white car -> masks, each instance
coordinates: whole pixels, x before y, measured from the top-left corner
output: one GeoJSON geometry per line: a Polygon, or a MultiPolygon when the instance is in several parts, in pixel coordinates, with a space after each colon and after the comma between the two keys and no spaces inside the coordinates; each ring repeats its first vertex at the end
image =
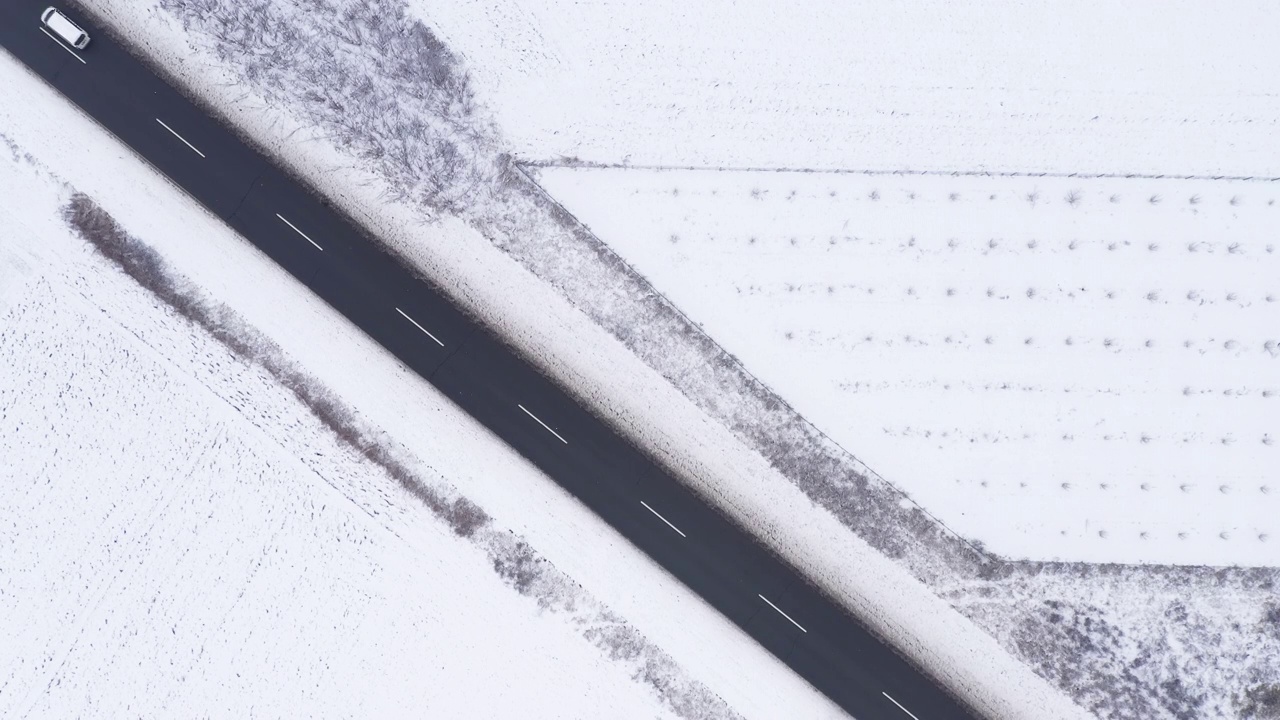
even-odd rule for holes
{"type": "Polygon", "coordinates": [[[44,26],[76,49],[84,49],[89,43],[89,37],[87,33],[58,10],[50,6],[41,14],[41,20],[44,26]]]}

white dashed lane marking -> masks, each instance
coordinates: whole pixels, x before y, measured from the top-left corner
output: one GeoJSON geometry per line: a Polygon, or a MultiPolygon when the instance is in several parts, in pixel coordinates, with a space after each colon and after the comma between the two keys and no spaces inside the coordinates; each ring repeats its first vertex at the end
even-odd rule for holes
{"type": "Polygon", "coordinates": [[[83,64],[87,64],[87,62],[77,53],[69,47],[58,38],[41,26],[38,28],[45,34],[56,42],[60,46],[83,64]]]}
{"type": "Polygon", "coordinates": [[[444,343],[437,338],[434,334],[427,330],[397,306],[396,311],[421,331],[442,347],[444,347],[444,343]]]}
{"type": "Polygon", "coordinates": [[[536,421],[564,444],[568,444],[567,440],[522,405],[518,404],[519,408],[536,421]]]}
{"type": "Polygon", "coordinates": [[[787,614],[775,605],[763,595],[759,594],[757,595],[771,607],[803,632],[807,633],[807,630],[787,614]]]}
{"type": "Polygon", "coordinates": [[[158,118],[155,118],[158,123],[182,142],[198,155],[202,158],[206,157],[203,153],[179,134],[168,125],[158,118]]]}
{"type": "Polygon", "coordinates": [[[317,243],[280,214],[276,213],[277,217],[297,233],[318,249],[323,251],[323,248],[317,243]]]}
{"type": "Polygon", "coordinates": [[[920,720],[919,718],[904,707],[902,705],[886,692],[882,691],[882,695],[888,699],[896,706],[914,720],[920,720]]]}
{"type": "Polygon", "coordinates": [[[653,514],[661,520],[682,537],[687,537],[683,532],[663,516],[642,500],[641,504],[653,514]]]}

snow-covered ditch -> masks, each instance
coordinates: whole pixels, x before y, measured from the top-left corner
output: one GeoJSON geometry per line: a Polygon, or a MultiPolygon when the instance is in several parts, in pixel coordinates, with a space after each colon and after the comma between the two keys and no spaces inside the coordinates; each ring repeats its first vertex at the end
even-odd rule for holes
{"type": "MultiPolygon", "coordinates": [[[[254,3],[162,0],[154,4],[105,0],[94,3],[97,20],[133,42],[140,51],[362,222],[616,424],[887,636],[994,718],[1079,717],[1068,697],[1100,718],[1262,717],[1280,701],[1277,639],[1273,571],[992,562],[965,544],[797,413],[601,242],[523,177],[504,150],[509,149],[466,84],[465,70],[437,38],[409,18],[444,14],[458,6],[293,0],[254,3]]],[[[524,20],[517,12],[508,23],[472,22],[449,26],[444,41],[465,45],[469,37],[515,34],[524,20]]],[[[1266,152],[1234,154],[1219,166],[1239,173],[1267,165],[1266,152]]],[[[1089,157],[1124,163],[1126,143],[1145,141],[1138,132],[1089,157]]],[[[1184,163],[1192,175],[1227,157],[1214,148],[1184,163]]],[[[658,643],[678,658],[699,644],[664,634],[658,643]]],[[[530,533],[540,519],[511,505],[507,521],[530,533]]],[[[576,579],[588,572],[574,552],[552,558],[576,579]]],[[[130,196],[105,184],[93,193],[106,205],[130,196]]],[[[765,143],[734,143],[738,153],[783,146],[781,135],[765,143]]],[[[634,621],[663,611],[635,602],[623,614],[634,621]]],[[[882,160],[896,155],[881,152],[867,134],[854,143],[882,160]]],[[[182,260],[184,273],[199,275],[203,258],[194,252],[182,260]]],[[[352,380],[339,371],[324,377],[349,395],[352,380]]],[[[285,322],[259,312],[253,322],[277,328],[285,322]]],[[[1152,173],[1177,173],[1184,162],[1162,163],[1152,173]]],[[[1040,141],[1038,129],[1017,146],[1025,151],[1040,141]]],[[[497,494],[482,504],[489,513],[506,501],[497,494]]],[[[1000,143],[960,143],[966,148],[1005,149],[1000,143]]],[[[626,592],[604,598],[612,608],[626,603],[626,592]]],[[[208,284],[220,298],[227,282],[213,278],[208,284]]],[[[501,98],[487,93],[479,101],[501,105],[501,98]]],[[[586,66],[606,71],[613,59],[586,66]]],[[[1210,125],[1189,122],[1179,133],[1210,125]]],[[[1148,144],[1137,155],[1156,159],[1148,144]]],[[[643,626],[655,638],[661,623],[643,626]]]]}
{"type": "Polygon", "coordinates": [[[811,717],[839,717],[840,711],[244,241],[189,200],[6,54],[0,57],[0,83],[23,101],[0,110],[0,483],[0,715],[18,717],[225,715],[321,716],[765,718],[792,711],[811,717]]]}

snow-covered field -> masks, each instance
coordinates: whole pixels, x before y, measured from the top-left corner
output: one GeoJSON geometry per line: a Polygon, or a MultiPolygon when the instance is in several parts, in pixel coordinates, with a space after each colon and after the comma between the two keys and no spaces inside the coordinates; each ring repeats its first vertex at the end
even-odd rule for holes
{"type": "Polygon", "coordinates": [[[0,711],[5,717],[142,716],[507,717],[633,717],[710,718],[842,715],[830,703],[246,243],[184,196],[7,55],[0,55],[0,83],[25,101],[0,109],[0,483],[0,711]],[[94,250],[130,243],[130,256],[164,262],[132,266],[149,289],[94,250]],[[77,189],[95,192],[124,224],[121,228],[77,189]],[[75,233],[98,228],[93,247],[75,233]]]}
{"type": "Polygon", "coordinates": [[[1019,559],[1205,565],[1275,565],[1280,557],[1280,243],[1280,186],[1274,183],[1165,180],[952,177],[548,168],[539,174],[545,188],[757,376],[821,430],[901,488],[951,528],[1002,556],[1019,559]]]}
{"type": "Polygon", "coordinates": [[[891,4],[834,0],[784,4],[767,0],[651,1],[471,0],[443,3],[415,1],[419,15],[463,55],[516,153],[533,160],[577,158],[588,162],[635,165],[896,170],[1013,170],[1066,173],[1280,175],[1275,134],[1280,116],[1280,96],[1275,92],[1272,29],[1280,22],[1280,9],[1265,0],[1218,3],[1184,0],[1151,5],[1097,0],[1049,5],[1014,0],[974,3],[922,0],[891,4]]]}
{"type": "MultiPolygon", "coordinates": [[[[469,306],[594,408],[677,472],[993,718],[1083,717],[1125,719],[1265,717],[1280,710],[1280,612],[1275,607],[1276,571],[984,561],[851,455],[749,372],[643,278],[508,164],[507,149],[535,160],[575,154],[604,162],[715,164],[1172,174],[1279,174],[1265,127],[1275,124],[1274,93],[1253,92],[1268,76],[1254,71],[1268,51],[1251,29],[1265,26],[1269,10],[1219,9],[1212,22],[1192,3],[1153,19],[1145,53],[1103,37],[1087,56],[1075,52],[1061,17],[1011,5],[990,12],[1049,21],[1026,43],[995,19],[957,22],[958,10],[929,6],[883,14],[884,26],[845,46],[809,42],[859,9],[806,10],[753,4],[701,5],[697,16],[663,3],[582,7],[453,3],[278,0],[268,3],[99,0],[97,22],[111,27],[469,306]],[[983,82],[928,91],[897,62],[884,84],[842,85],[819,98],[811,90],[830,70],[820,55],[885,47],[882,38],[964,36],[939,46],[976,48],[994,32],[1006,44],[983,53],[1056,47],[1058,66],[1002,90],[985,81],[1002,64],[975,59],[962,69],[983,82]],[[1189,64],[1163,47],[1169,34],[1230,35],[1215,61],[1189,64]],[[524,36],[581,53],[559,81],[535,53],[502,54],[524,36]],[[1081,66],[1067,85],[1092,77],[1109,83],[1101,93],[1042,84],[1063,62],[1125,60],[1125,70],[1081,66]],[[431,36],[401,13],[424,17],[467,62],[456,67],[431,36]],[[1134,72],[1157,83],[1161,93],[1132,102],[1134,72]],[[858,107],[848,118],[805,103],[814,98],[858,107]],[[501,72],[523,73],[533,92],[493,81],[501,72]],[[1187,92],[1170,92],[1175,77],[1207,79],[1187,92]],[[765,92],[774,67],[800,67],[765,92]],[[787,44],[752,40],[762,25],[787,44]],[[561,124],[559,112],[605,120],[561,124]],[[682,72],[697,77],[692,91],[677,81],[682,72]],[[646,47],[657,48],[641,62],[626,59],[646,47]],[[464,76],[469,67],[477,79],[470,94],[464,76]],[[738,72],[760,59],[769,68],[738,72]],[[1159,113],[1174,104],[1186,117],[1159,113]],[[609,12],[627,24],[609,26],[609,12]]],[[[588,522],[570,505],[530,514],[538,506],[458,462],[447,475],[466,478],[470,496],[621,613],[741,713],[777,688],[715,663],[720,646],[703,642],[664,599],[632,592],[634,569],[609,568],[564,522],[588,522]]],[[[391,431],[427,421],[370,389],[344,357],[306,351],[333,340],[298,320],[314,311],[280,296],[237,301],[240,277],[204,267],[223,267],[225,250],[175,243],[169,254],[179,268],[274,337],[295,338],[289,348],[345,399],[379,397],[360,406],[375,426],[391,431]]],[[[169,235],[133,203],[136,191],[99,177],[86,190],[157,244],[169,235]]],[[[432,465],[474,449],[465,435],[439,438],[432,465]]],[[[1127,9],[1107,8],[1108,16],[1140,23],[1127,9]]],[[[933,65],[946,73],[962,54],[933,65]]]]}
{"type": "MultiPolygon", "coordinates": [[[[451,532],[375,467],[342,446],[282,388],[265,398],[252,371],[209,337],[199,337],[104,261],[71,268],[42,267],[2,318],[0,404],[5,432],[0,435],[0,563],[5,581],[0,600],[0,714],[10,718],[231,716],[497,717],[518,705],[535,717],[674,716],[623,664],[610,662],[566,621],[508,587],[479,546],[451,532]],[[156,342],[183,343],[204,367],[175,363],[156,342]],[[244,392],[238,408],[216,392],[244,392]],[[294,448],[272,438],[283,430],[293,435],[294,448]]],[[[6,241],[15,239],[15,226],[5,224],[6,241]]]]}

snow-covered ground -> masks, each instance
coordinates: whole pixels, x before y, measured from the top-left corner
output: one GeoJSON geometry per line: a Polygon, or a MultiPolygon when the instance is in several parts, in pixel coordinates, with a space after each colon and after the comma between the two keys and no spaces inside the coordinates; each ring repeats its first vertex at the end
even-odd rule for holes
{"type": "MultiPolygon", "coordinates": [[[[10,718],[232,716],[498,717],[519,706],[535,717],[677,716],[622,663],[610,662],[561,615],[546,612],[504,583],[481,548],[452,532],[371,463],[361,461],[280,387],[255,387],[254,369],[236,361],[228,350],[180,320],[105,262],[82,261],[71,267],[41,267],[2,319],[0,387],[1,565],[5,581],[0,597],[0,714],[10,718]],[[163,341],[183,346],[203,368],[164,354],[163,341]],[[283,430],[293,435],[291,448],[272,438],[283,430]]],[[[27,234],[6,222],[5,241],[57,242],[70,237],[27,234]]]]}
{"type": "Polygon", "coordinates": [[[5,53],[0,55],[0,84],[25,101],[0,107],[0,481],[0,715],[7,717],[248,715],[493,717],[633,717],[710,718],[842,715],[829,702],[216,219],[211,217],[5,53]],[[149,290],[95,250],[129,244],[132,266],[149,290]]]}
{"type": "Polygon", "coordinates": [[[1239,181],[956,177],[548,168],[539,173],[544,187],[750,370],[808,419],[960,534],[1007,558],[1043,560],[1204,565],[1275,565],[1280,551],[1280,242],[1273,231],[1280,219],[1280,185],[1239,181]]]}
{"type": "MultiPolygon", "coordinates": [[[[783,122],[753,122],[743,103],[722,112],[662,98],[662,86],[679,87],[662,64],[721,74],[685,96],[712,96],[714,83],[752,85],[755,76],[709,60],[706,47],[744,46],[699,21],[741,11],[762,22],[763,5],[701,6],[697,18],[658,2],[616,9],[632,23],[616,36],[651,39],[676,17],[680,42],[627,67],[628,84],[593,77],[614,74],[622,51],[594,38],[579,41],[595,55],[564,86],[600,89],[609,96],[538,95],[538,107],[509,102],[490,78],[499,65],[528,73],[531,86],[557,84],[535,57],[483,58],[473,49],[515,37],[550,21],[520,12],[485,15],[487,4],[284,0],[267,3],[99,0],[95,22],[111,28],[314,185],[523,349],[547,371],[811,577],[993,718],[1080,718],[1083,707],[1099,718],[1258,718],[1280,711],[1280,611],[1275,608],[1276,571],[985,561],[842,447],[832,442],[721,347],[597,238],[512,168],[504,152],[513,149],[534,160],[576,153],[595,160],[622,161],[634,147],[652,155],[632,162],[899,167],[1170,174],[1262,174],[1270,166],[1265,93],[1238,94],[1265,75],[1241,73],[1225,86],[1239,107],[1211,117],[1204,92],[1187,102],[1193,123],[1134,115],[1120,86],[1098,102],[1054,90],[1041,105],[1073,106],[1065,118],[1048,111],[1043,126],[1017,109],[968,114],[975,90],[928,96],[942,117],[881,106],[882,125],[839,123],[816,129],[790,86],[810,81],[795,75],[756,103],[764,116],[788,115],[783,122]],[[590,128],[520,125],[543,105],[607,104],[631,87],[643,88],[592,135],[590,128]],[[404,13],[425,17],[477,70],[476,96],[446,50],[404,13]],[[1109,138],[1081,115],[1098,104],[1118,107],[1109,138]],[[666,104],[634,127],[620,121],[641,103],[666,104]],[[885,128],[899,122],[910,135],[904,142],[885,128]],[[604,149],[594,157],[579,150],[593,142],[604,149]],[[983,136],[989,121],[1009,132],[983,136]],[[490,124],[485,105],[494,108],[500,127],[490,124]],[[1214,132],[1230,126],[1230,143],[1214,132]]],[[[576,510],[558,506],[545,517],[461,465],[455,469],[484,508],[523,534],[561,569],[590,587],[693,673],[716,665],[694,633],[679,632],[665,620],[673,609],[630,591],[630,570],[610,576],[619,583],[586,583],[608,569],[562,525],[576,510]]],[[[273,297],[237,308],[257,326],[303,340],[290,348],[344,398],[364,397],[363,374],[337,359],[303,350],[332,340],[296,322],[311,311],[273,297]]],[[[171,256],[217,298],[235,300],[238,279],[204,271],[225,258],[197,247],[171,256]]],[[[1182,76],[1227,76],[1262,52],[1252,33],[1235,34],[1221,64],[1198,62],[1182,76]]],[[[152,218],[132,205],[133,189],[97,179],[91,193],[134,227],[148,226],[152,218]]],[[[563,33],[591,34],[595,9],[547,3],[563,33]]],[[[361,407],[377,428],[403,428],[415,423],[386,398],[361,407]]],[[[1266,15],[1232,7],[1214,27],[1265,26],[1266,15]]],[[[811,49],[782,44],[752,50],[781,67],[811,49]]],[[[884,32],[914,37],[920,17],[890,14],[884,32]]],[[[1153,22],[1187,30],[1204,26],[1202,11],[1182,15],[1153,22]]],[[[707,686],[729,699],[724,683],[748,683],[751,676],[728,669],[707,686]]],[[[919,85],[871,87],[873,92],[916,98],[919,85]]],[[[438,446],[437,463],[467,439],[450,436],[438,446]]],[[[788,7],[793,18],[832,19],[788,7]]],[[[824,30],[809,24],[801,36],[819,37],[824,30]]]]}
{"type": "Polygon", "coordinates": [[[873,1],[819,0],[797,4],[759,0],[566,2],[562,0],[471,0],[443,3],[418,0],[410,4],[465,59],[516,153],[535,161],[564,157],[609,164],[718,167],[963,170],[1280,176],[1275,136],[1280,100],[1275,90],[1273,29],[1280,21],[1280,8],[1264,0],[1223,3],[1183,0],[1152,5],[1095,0],[1051,5],[1012,0],[976,3],[918,0],[888,5],[873,1]]]}

